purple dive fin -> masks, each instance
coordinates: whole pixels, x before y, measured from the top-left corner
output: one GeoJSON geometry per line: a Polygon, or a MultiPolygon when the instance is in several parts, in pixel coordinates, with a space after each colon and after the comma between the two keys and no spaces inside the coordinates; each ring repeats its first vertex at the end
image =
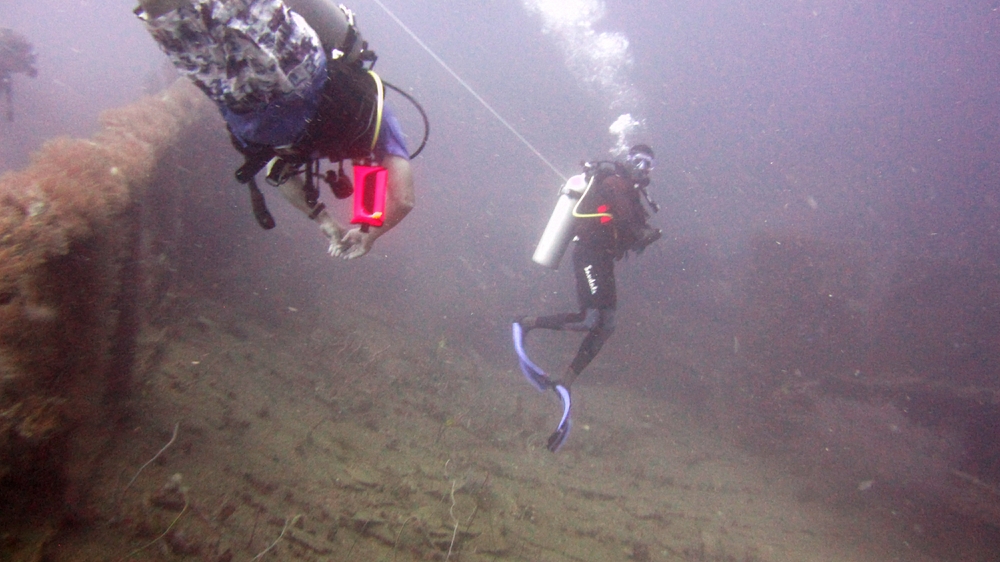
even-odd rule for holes
{"type": "Polygon", "coordinates": [[[548,439],[547,448],[554,453],[561,447],[569,435],[572,424],[570,415],[571,413],[571,397],[570,392],[567,388],[560,384],[555,384],[553,388],[561,399],[563,406],[563,412],[562,417],[555,431],[548,439]]]}
{"type": "Polygon", "coordinates": [[[517,322],[513,322],[513,342],[519,361],[520,368],[527,379],[535,388],[542,392],[551,386],[551,384],[545,372],[531,361],[525,351],[523,343],[524,333],[523,327],[517,322]]]}

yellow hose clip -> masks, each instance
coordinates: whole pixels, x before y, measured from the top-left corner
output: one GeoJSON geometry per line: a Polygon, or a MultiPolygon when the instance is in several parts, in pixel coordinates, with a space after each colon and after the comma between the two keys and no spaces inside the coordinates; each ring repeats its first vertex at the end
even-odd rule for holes
{"type": "Polygon", "coordinates": [[[377,104],[375,130],[370,147],[370,151],[374,151],[376,145],[379,137],[384,104],[384,86],[380,77],[372,70],[368,70],[368,72],[375,82],[377,90],[377,104]]]}
{"type": "Polygon", "coordinates": [[[586,188],[574,207],[572,213],[575,218],[599,218],[608,217],[609,219],[613,219],[613,215],[609,213],[600,213],[584,214],[578,213],[578,209],[589,192],[594,182],[595,178],[592,174],[586,188]]]}

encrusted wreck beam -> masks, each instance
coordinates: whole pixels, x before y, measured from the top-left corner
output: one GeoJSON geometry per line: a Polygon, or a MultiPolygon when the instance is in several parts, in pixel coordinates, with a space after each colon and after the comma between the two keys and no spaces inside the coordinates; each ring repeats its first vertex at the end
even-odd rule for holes
{"type": "Polygon", "coordinates": [[[90,139],[55,138],[48,141],[33,155],[29,167],[0,175],[0,486],[24,485],[24,479],[47,475],[71,511],[86,508],[86,480],[119,412],[115,398],[127,395],[137,350],[137,342],[148,300],[144,238],[151,235],[144,230],[141,210],[145,194],[162,158],[194,123],[203,119],[212,109],[200,92],[183,80],[164,92],[102,114],[102,129],[90,139]]]}

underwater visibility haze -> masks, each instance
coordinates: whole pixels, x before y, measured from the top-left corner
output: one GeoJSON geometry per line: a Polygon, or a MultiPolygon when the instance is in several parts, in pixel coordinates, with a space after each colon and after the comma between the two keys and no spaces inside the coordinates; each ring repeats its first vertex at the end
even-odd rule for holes
{"type": "MultiPolygon", "coordinates": [[[[12,74],[14,120],[0,123],[0,556],[14,560],[586,560],[997,560],[1000,547],[1000,68],[1000,4],[910,0],[888,3],[798,0],[505,0],[493,2],[356,0],[348,4],[378,58],[379,75],[418,99],[431,121],[430,144],[414,162],[416,208],[363,259],[346,262],[327,257],[325,238],[269,188],[266,192],[278,228],[265,232],[254,222],[245,188],[232,178],[240,162],[214,106],[174,73],[125,0],[0,0],[0,25],[27,38],[37,55],[37,77],[12,74]],[[555,455],[544,444],[561,411],[554,395],[537,393],[518,372],[509,323],[518,316],[575,309],[571,267],[543,268],[530,259],[563,183],[587,160],[620,158],[634,143],[650,144],[656,155],[649,191],[661,208],[650,220],[664,235],[641,254],[617,263],[617,330],[574,386],[574,434],[555,455]]],[[[578,333],[532,334],[532,359],[551,373],[563,371],[579,344],[578,333]]],[[[424,130],[418,109],[391,90],[387,95],[415,149],[424,130]]],[[[323,194],[331,208],[346,213],[346,204],[323,194]]]]}

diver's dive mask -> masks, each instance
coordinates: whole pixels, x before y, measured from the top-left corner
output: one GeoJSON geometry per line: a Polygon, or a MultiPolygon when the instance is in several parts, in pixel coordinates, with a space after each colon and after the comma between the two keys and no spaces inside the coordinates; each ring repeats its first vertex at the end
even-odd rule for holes
{"type": "Polygon", "coordinates": [[[646,145],[637,145],[632,147],[626,159],[628,167],[634,179],[637,180],[648,178],[649,172],[654,168],[654,157],[651,149],[646,145]]]}

